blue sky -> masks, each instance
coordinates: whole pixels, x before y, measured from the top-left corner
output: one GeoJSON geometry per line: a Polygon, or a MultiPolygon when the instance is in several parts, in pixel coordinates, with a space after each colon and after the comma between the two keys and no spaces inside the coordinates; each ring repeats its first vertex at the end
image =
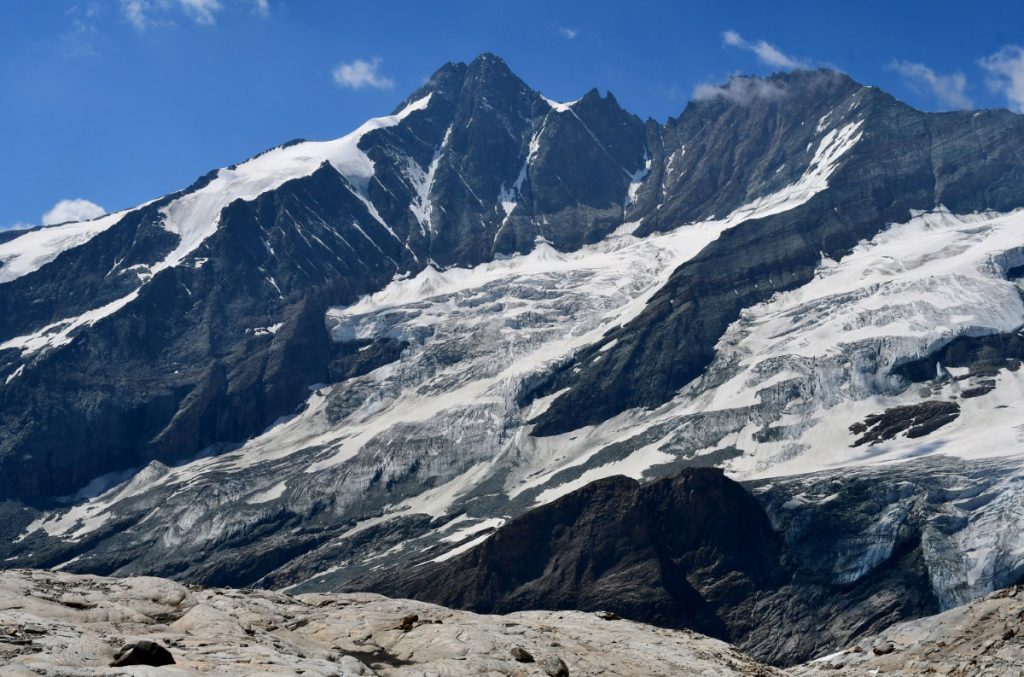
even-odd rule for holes
{"type": "Polygon", "coordinates": [[[777,0],[696,2],[657,0],[562,2],[466,0],[355,2],[347,0],[5,0],[0,15],[0,228],[92,214],[91,202],[113,211],[179,189],[201,174],[293,138],[336,138],[370,117],[387,113],[445,61],[467,61],[485,50],[501,55],[527,83],[554,99],[572,100],[592,87],[611,91],[632,113],[661,120],[680,113],[700,85],[721,82],[735,72],[761,74],[801,66],[832,66],[926,110],[1001,106],[1022,112],[1024,103],[1024,4],[1017,0],[997,2],[862,0],[855,2],[777,0]]]}

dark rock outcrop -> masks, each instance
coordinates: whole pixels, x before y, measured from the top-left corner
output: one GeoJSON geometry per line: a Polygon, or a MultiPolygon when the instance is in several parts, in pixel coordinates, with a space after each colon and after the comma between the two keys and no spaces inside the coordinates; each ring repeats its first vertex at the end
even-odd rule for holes
{"type": "Polygon", "coordinates": [[[1003,369],[1015,372],[1019,369],[1024,358],[1024,338],[1019,330],[1003,334],[993,334],[981,336],[969,336],[957,337],[925,357],[898,366],[892,371],[914,382],[925,382],[940,376],[940,367],[958,367],[970,369],[970,376],[992,377],[1003,369]]]}
{"type": "Polygon", "coordinates": [[[878,414],[872,414],[863,421],[850,426],[850,431],[859,436],[852,445],[856,447],[865,444],[874,445],[893,438],[904,432],[908,438],[922,437],[955,420],[960,415],[960,407],[955,402],[927,401],[919,404],[894,407],[878,414]]]}
{"type": "Polygon", "coordinates": [[[150,666],[157,667],[175,664],[174,658],[168,649],[154,642],[147,640],[142,640],[123,646],[115,655],[114,661],[110,663],[112,667],[142,666],[150,666]]]}
{"type": "MultiPolygon", "coordinates": [[[[609,610],[625,618],[676,628],[687,628],[730,641],[762,660],[783,664],[795,663],[899,620],[938,611],[914,535],[908,534],[884,562],[848,583],[803,566],[800,541],[788,542],[774,530],[766,508],[745,489],[715,469],[688,469],[676,476],[644,485],[621,476],[600,480],[513,520],[477,547],[446,562],[373,573],[350,584],[350,589],[368,590],[489,613],[529,609],[609,610]]],[[[826,538],[827,528],[810,532],[826,538]]]]}

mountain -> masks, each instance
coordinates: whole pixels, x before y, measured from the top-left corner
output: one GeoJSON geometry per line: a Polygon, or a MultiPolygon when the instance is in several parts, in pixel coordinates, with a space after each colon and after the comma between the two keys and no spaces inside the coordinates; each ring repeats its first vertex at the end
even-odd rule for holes
{"type": "MultiPolygon", "coordinates": [[[[1014,518],[1022,512],[1019,478],[1024,242],[1024,117],[1002,110],[928,114],[833,71],[796,71],[763,78],[735,77],[664,123],[640,120],[595,90],[564,104],[531,90],[496,56],[482,55],[469,64],[446,64],[394,111],[337,140],[292,142],[205,176],[183,191],[93,221],[34,229],[0,238],[0,555],[6,564],[115,575],[152,574],[215,585],[340,589],[377,571],[454,561],[511,520],[615,474],[648,481],[704,465],[723,468],[753,499],[731,493],[723,529],[740,529],[733,512],[769,520],[753,553],[719,542],[715,551],[745,576],[748,556],[768,567],[750,585],[770,596],[810,571],[816,578],[794,604],[852,585],[851,601],[880,581],[913,580],[909,605],[884,617],[893,621],[959,604],[1021,578],[1014,518]]],[[[682,625],[713,621],[689,609],[655,577],[648,581],[682,625]]],[[[794,655],[881,626],[869,623],[801,639],[794,655]]],[[[581,603],[590,591],[539,587],[535,600],[556,592],[581,603]]],[[[651,534],[630,564],[649,571],[651,534]]],[[[732,637],[729,602],[719,630],[732,637]]],[[[627,498],[642,489],[612,483],[627,498]]]]}

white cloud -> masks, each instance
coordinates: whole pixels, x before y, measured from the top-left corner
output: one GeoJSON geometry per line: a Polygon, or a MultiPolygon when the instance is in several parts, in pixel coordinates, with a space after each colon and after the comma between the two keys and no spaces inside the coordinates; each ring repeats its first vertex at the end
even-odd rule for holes
{"type": "Polygon", "coordinates": [[[980,65],[989,73],[988,84],[992,91],[1002,94],[1014,109],[1020,112],[1024,112],[1024,48],[1016,45],[1006,45],[998,52],[979,61],[980,65]]]}
{"type": "Polygon", "coordinates": [[[375,57],[368,61],[361,59],[357,59],[350,63],[339,65],[333,72],[333,79],[338,85],[355,89],[370,87],[378,89],[391,89],[394,85],[393,80],[382,75],[379,70],[382,60],[375,57]]]}
{"type": "MultiPolygon", "coordinates": [[[[164,14],[176,8],[182,11],[197,23],[204,25],[213,25],[215,21],[215,13],[223,9],[220,0],[121,0],[122,13],[129,23],[139,32],[158,24],[171,24],[171,21],[164,19],[155,19],[154,15],[164,14]]],[[[257,9],[266,4],[267,0],[256,0],[257,9]]]]}
{"type": "Polygon", "coordinates": [[[73,221],[86,221],[103,215],[108,212],[101,206],[88,200],[82,199],[66,199],[61,200],[42,216],[42,225],[53,225],[73,221]]]}
{"type": "Polygon", "coordinates": [[[9,230],[21,230],[31,228],[32,226],[31,224],[23,222],[17,222],[13,224],[6,226],[0,225],[0,231],[9,230]]]}
{"type": "Polygon", "coordinates": [[[263,17],[270,17],[270,9],[269,0],[253,0],[254,10],[257,14],[263,17]]]}
{"type": "Polygon", "coordinates": [[[559,26],[558,30],[561,35],[567,39],[572,40],[576,38],[578,34],[578,30],[574,28],[568,27],[559,26]]]}
{"type": "Polygon", "coordinates": [[[736,31],[729,30],[722,33],[723,42],[728,46],[739,48],[754,53],[760,61],[770,66],[787,69],[803,68],[808,65],[800,60],[790,57],[774,46],[763,40],[752,43],[746,40],[736,31]]]}
{"type": "Polygon", "coordinates": [[[972,102],[965,92],[967,84],[966,76],[961,72],[956,72],[945,75],[941,75],[923,64],[899,60],[894,60],[888,68],[898,73],[913,86],[918,89],[923,89],[929,92],[942,104],[949,107],[959,109],[968,109],[973,106],[972,102]]]}
{"type": "Polygon", "coordinates": [[[779,84],[766,80],[754,77],[732,76],[726,85],[701,84],[696,87],[693,94],[694,100],[705,101],[720,98],[742,105],[746,105],[758,99],[777,99],[785,95],[785,91],[779,84]]]}

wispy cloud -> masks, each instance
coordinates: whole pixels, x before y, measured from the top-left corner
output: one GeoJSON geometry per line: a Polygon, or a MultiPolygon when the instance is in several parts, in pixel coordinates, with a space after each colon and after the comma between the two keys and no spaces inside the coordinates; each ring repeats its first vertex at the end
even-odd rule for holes
{"type": "Polygon", "coordinates": [[[948,74],[938,74],[934,70],[923,64],[900,60],[895,60],[889,64],[888,68],[900,74],[911,86],[920,91],[926,91],[936,98],[944,106],[959,109],[968,109],[974,107],[971,99],[966,95],[967,81],[966,76],[960,71],[948,74]]]}
{"type": "Polygon", "coordinates": [[[146,29],[149,23],[148,10],[148,0],[121,0],[122,12],[130,24],[137,30],[141,31],[146,29]]]}
{"type": "Polygon", "coordinates": [[[93,3],[83,6],[74,5],[67,10],[66,14],[69,18],[70,26],[59,37],[60,50],[63,55],[70,57],[94,56],[98,53],[95,43],[99,33],[95,20],[100,12],[100,5],[93,3]]]}
{"type": "Polygon", "coordinates": [[[763,40],[752,42],[745,39],[736,31],[729,30],[722,33],[722,38],[725,45],[745,50],[754,53],[760,61],[769,66],[786,69],[802,68],[808,66],[805,62],[787,55],[773,45],[763,40]]]}
{"type": "MultiPolygon", "coordinates": [[[[173,23],[167,19],[167,14],[175,10],[180,11],[197,23],[203,25],[213,25],[216,21],[216,13],[223,9],[220,0],[121,0],[121,8],[123,16],[136,30],[140,32],[157,25],[173,23]]],[[[257,10],[262,5],[266,5],[266,0],[256,0],[257,10]]]]}
{"type": "Polygon", "coordinates": [[[394,84],[393,80],[383,75],[380,71],[382,61],[378,56],[369,60],[357,59],[349,63],[340,64],[333,72],[333,79],[337,85],[354,89],[360,89],[366,87],[384,90],[393,88],[394,84]]]}
{"type": "Polygon", "coordinates": [[[42,225],[52,225],[72,221],[82,221],[92,219],[108,213],[103,207],[86,199],[65,199],[58,202],[42,216],[42,225]]]}
{"type": "Polygon", "coordinates": [[[20,230],[30,228],[32,224],[27,223],[23,222],[17,222],[8,226],[0,225],[0,231],[11,230],[20,230]]]}
{"type": "Polygon", "coordinates": [[[253,8],[256,13],[261,16],[265,18],[270,17],[270,7],[269,0],[253,0],[253,8]]]}
{"type": "Polygon", "coordinates": [[[211,25],[215,23],[214,13],[222,9],[219,0],[179,0],[183,10],[189,15],[198,23],[205,25],[211,25]]]}
{"type": "Polygon", "coordinates": [[[572,40],[576,38],[578,34],[578,29],[570,27],[558,26],[558,31],[561,36],[567,39],[572,40]]]}
{"type": "Polygon", "coordinates": [[[987,84],[991,90],[1004,96],[1012,107],[1019,112],[1024,112],[1024,48],[1016,45],[1007,45],[994,54],[979,61],[980,66],[988,72],[987,84]]]}
{"type": "Polygon", "coordinates": [[[785,91],[778,83],[754,77],[734,76],[724,85],[700,84],[694,89],[693,100],[704,101],[721,98],[742,105],[747,105],[758,99],[777,99],[785,95],[785,91]]]}

